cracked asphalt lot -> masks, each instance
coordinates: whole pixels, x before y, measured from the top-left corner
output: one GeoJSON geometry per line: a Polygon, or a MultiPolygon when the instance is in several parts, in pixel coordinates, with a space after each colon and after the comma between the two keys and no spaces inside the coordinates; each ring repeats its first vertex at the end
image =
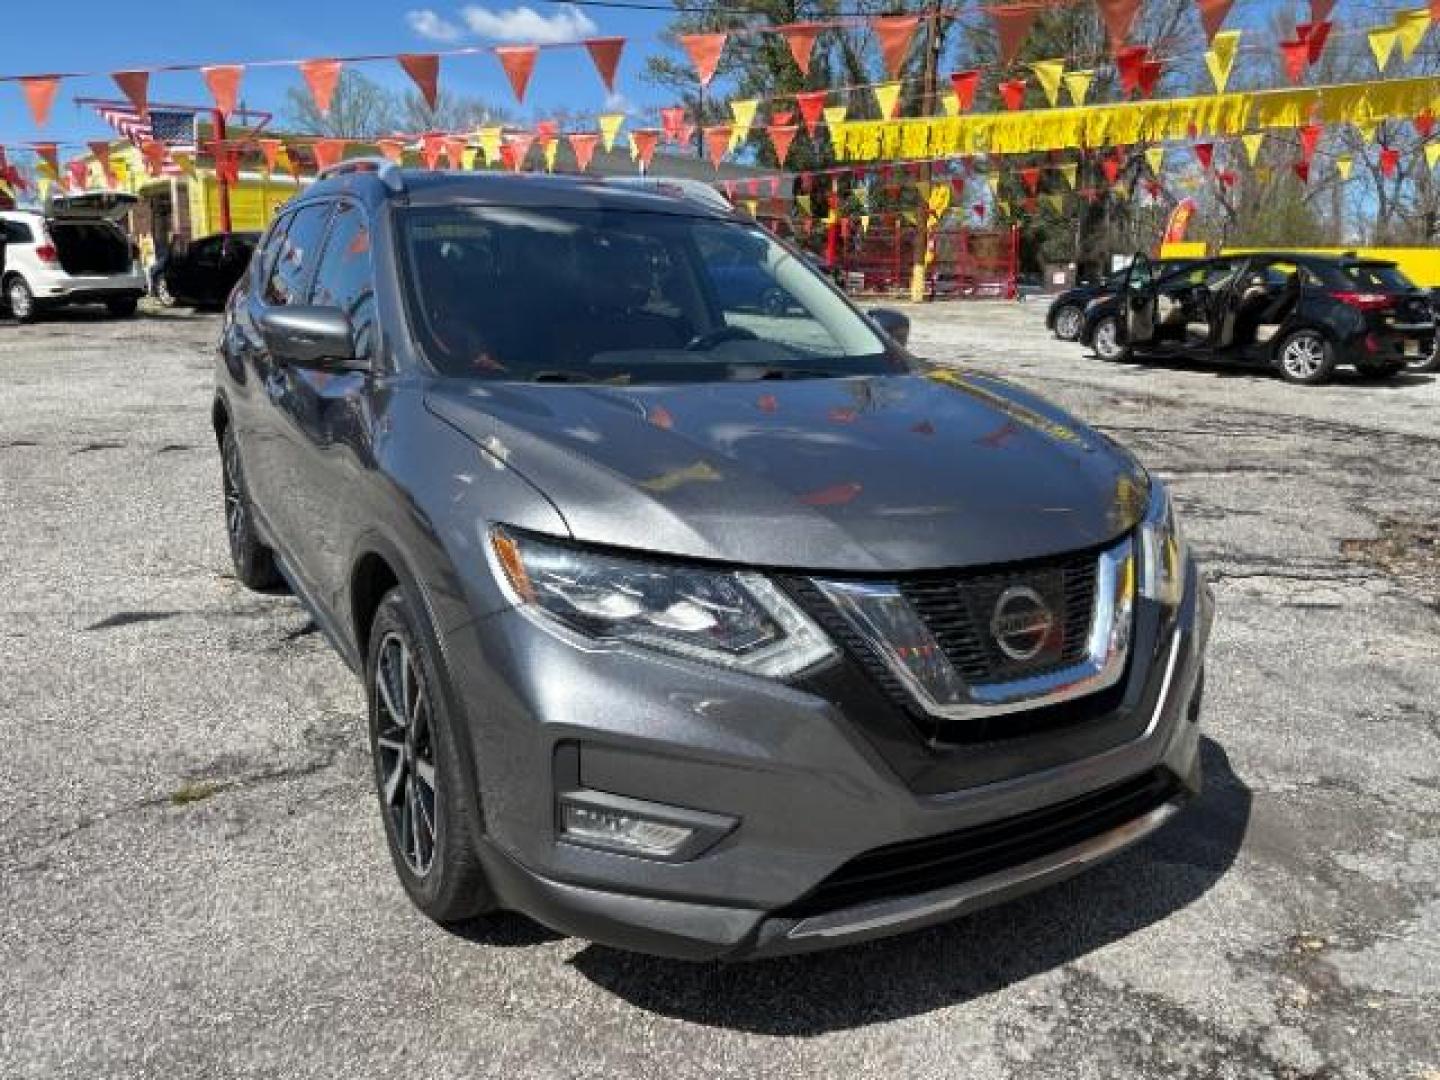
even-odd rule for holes
{"type": "Polygon", "coordinates": [[[1067,884],[939,929],[819,956],[728,968],[650,960],[559,937],[515,916],[444,931],[413,912],[392,875],[370,789],[360,689],[293,599],[245,593],[230,577],[222,529],[218,459],[207,424],[215,317],[163,314],[122,323],[76,316],[28,328],[0,322],[0,705],[6,720],[0,790],[0,1077],[753,1076],[1440,1078],[1440,615],[1433,526],[1440,497],[1440,381],[1423,376],[1302,391],[1261,375],[1179,367],[1109,366],[1045,335],[1040,305],[942,305],[915,312],[917,352],[1011,376],[1062,403],[1133,448],[1172,486],[1220,601],[1204,713],[1207,792],[1182,818],[1146,844],[1067,884]]]}

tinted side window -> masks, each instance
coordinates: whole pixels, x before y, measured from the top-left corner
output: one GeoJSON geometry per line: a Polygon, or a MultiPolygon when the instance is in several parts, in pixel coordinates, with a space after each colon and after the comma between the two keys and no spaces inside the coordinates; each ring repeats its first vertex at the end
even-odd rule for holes
{"type": "Polygon", "coordinates": [[[317,305],[338,307],[348,315],[354,328],[357,358],[368,358],[372,351],[375,316],[375,303],[369,226],[361,209],[353,203],[342,203],[336,209],[328,239],[315,277],[311,302],[317,305]]]}
{"type": "Polygon", "coordinates": [[[33,242],[33,237],[30,227],[23,222],[11,221],[4,221],[3,226],[6,239],[8,243],[20,244],[33,242]]]}
{"type": "Polygon", "coordinates": [[[264,289],[264,299],[267,304],[278,306],[305,303],[305,283],[316,261],[330,211],[330,204],[314,204],[300,209],[291,218],[284,236],[277,239],[276,250],[271,263],[264,289]]]}

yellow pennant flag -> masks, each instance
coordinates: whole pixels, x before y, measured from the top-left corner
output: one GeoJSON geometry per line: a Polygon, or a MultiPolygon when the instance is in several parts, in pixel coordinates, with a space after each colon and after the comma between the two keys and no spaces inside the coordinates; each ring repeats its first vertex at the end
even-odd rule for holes
{"type": "Polygon", "coordinates": [[[758,99],[731,100],[730,107],[734,121],[734,127],[740,129],[747,130],[752,126],[759,103],[758,99]]]}
{"type": "Polygon", "coordinates": [[[867,233],[870,225],[870,215],[861,215],[859,219],[862,234],[867,233]]]}
{"type": "Polygon", "coordinates": [[[1372,118],[1357,118],[1352,120],[1352,125],[1365,143],[1369,143],[1374,141],[1380,122],[1372,118]]]}
{"type": "Polygon", "coordinates": [[[1242,136],[1242,141],[1249,164],[1255,166],[1265,139],[1265,134],[1260,132],[1246,134],[1242,136]]]}
{"type": "Polygon", "coordinates": [[[1064,180],[1069,188],[1073,190],[1076,187],[1078,179],[1078,165],[1074,163],[1059,166],[1057,170],[1064,180]]]}
{"type": "Polygon", "coordinates": [[[1433,142],[1428,144],[1424,148],[1425,158],[1428,166],[1433,170],[1440,161],[1440,142],[1433,142]]]}
{"type": "Polygon", "coordinates": [[[952,91],[942,94],[942,104],[945,116],[950,117],[957,117],[960,113],[960,102],[958,96],[952,91]]]}
{"type": "Polygon", "coordinates": [[[481,127],[477,133],[478,141],[485,158],[487,165],[494,166],[499,165],[501,158],[502,130],[500,126],[481,127]]]}
{"type": "Polygon", "coordinates": [[[1396,13],[1394,24],[1397,34],[1402,57],[1406,61],[1410,60],[1423,39],[1431,23],[1431,16],[1428,8],[1420,8],[1396,13]]]}
{"type": "Polygon", "coordinates": [[[1064,199],[1062,195],[1058,194],[1048,194],[1043,197],[1055,215],[1062,215],[1064,206],[1064,199]]]}
{"type": "Polygon", "coordinates": [[[752,218],[758,217],[758,211],[759,205],[758,200],[748,199],[743,201],[746,208],[752,218]]]}
{"type": "Polygon", "coordinates": [[[1045,93],[1047,99],[1052,107],[1058,105],[1061,82],[1064,74],[1064,59],[1034,61],[1029,65],[1034,72],[1037,79],[1045,93]]]}
{"type": "Polygon", "coordinates": [[[881,119],[887,120],[893,117],[902,89],[902,83],[898,81],[893,81],[876,85],[873,89],[879,107],[881,119]]]}
{"type": "Polygon", "coordinates": [[[1336,157],[1335,162],[1336,171],[1342,180],[1349,180],[1353,166],[1353,158],[1348,155],[1336,157]]]}
{"type": "Polygon", "coordinates": [[[942,216],[949,207],[951,202],[951,188],[949,184],[935,184],[930,189],[927,200],[930,211],[933,217],[938,218],[942,216]]]}
{"type": "Polygon", "coordinates": [[[616,138],[625,119],[624,113],[609,113],[599,115],[598,120],[601,133],[603,146],[607,152],[612,152],[616,138]]]}
{"type": "Polygon", "coordinates": [[[1372,29],[1367,32],[1367,39],[1379,71],[1383,73],[1387,66],[1398,37],[1398,31],[1393,26],[1372,29]]]}
{"type": "Polygon", "coordinates": [[[1236,29],[1217,33],[1205,55],[1205,61],[1215,87],[1216,93],[1224,94],[1235,61],[1242,32],[1236,29]]]}
{"type": "Polygon", "coordinates": [[[479,149],[467,145],[462,152],[462,168],[467,171],[475,170],[476,162],[479,156],[479,149]]]}
{"type": "Polygon", "coordinates": [[[823,115],[825,123],[831,129],[836,128],[846,120],[848,113],[848,105],[842,105],[828,106],[823,109],[823,115]]]}
{"type": "Polygon", "coordinates": [[[553,173],[555,167],[559,144],[559,138],[547,141],[543,147],[543,155],[546,171],[553,173]]]}
{"type": "Polygon", "coordinates": [[[37,187],[40,198],[42,202],[47,198],[53,183],[52,179],[46,172],[42,171],[37,174],[37,187]]]}
{"type": "Polygon", "coordinates": [[[1163,164],[1165,152],[1163,146],[1146,150],[1144,155],[1152,173],[1158,176],[1161,172],[1163,164]]]}
{"type": "Polygon", "coordinates": [[[1090,70],[1083,70],[1070,72],[1063,75],[1063,81],[1074,105],[1083,106],[1094,78],[1094,72],[1090,70]]]}
{"type": "Polygon", "coordinates": [[[1001,177],[999,173],[993,171],[986,174],[986,182],[992,194],[997,193],[999,189],[1001,181],[1001,177]]]}

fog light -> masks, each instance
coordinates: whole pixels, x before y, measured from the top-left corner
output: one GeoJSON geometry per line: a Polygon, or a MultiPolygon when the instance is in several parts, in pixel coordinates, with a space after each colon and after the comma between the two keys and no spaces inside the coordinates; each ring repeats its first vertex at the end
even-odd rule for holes
{"type": "Polygon", "coordinates": [[[561,834],[564,838],[617,850],[657,856],[672,856],[694,836],[694,829],[650,820],[612,808],[578,805],[572,802],[563,802],[561,808],[561,834]]]}

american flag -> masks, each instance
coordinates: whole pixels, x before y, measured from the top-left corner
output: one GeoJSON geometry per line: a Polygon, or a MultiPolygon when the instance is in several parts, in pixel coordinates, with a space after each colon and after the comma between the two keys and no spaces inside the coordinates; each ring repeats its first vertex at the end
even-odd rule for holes
{"type": "MultiPolygon", "coordinates": [[[[143,119],[134,108],[126,104],[115,103],[95,106],[97,113],[122,136],[138,147],[149,141],[156,141],[164,144],[170,153],[196,154],[194,127],[195,111],[151,108],[143,119]]],[[[166,174],[180,171],[168,159],[164,170],[166,174]]]]}

